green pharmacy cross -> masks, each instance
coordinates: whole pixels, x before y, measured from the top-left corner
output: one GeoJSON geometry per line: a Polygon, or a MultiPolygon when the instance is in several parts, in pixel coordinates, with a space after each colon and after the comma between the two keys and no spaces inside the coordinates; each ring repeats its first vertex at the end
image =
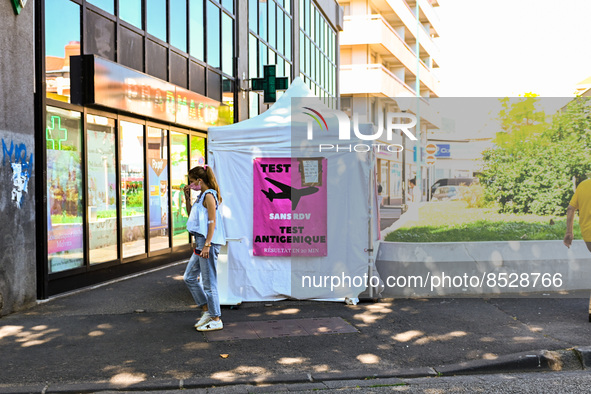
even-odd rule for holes
{"type": "Polygon", "coordinates": [[[19,15],[22,10],[25,6],[28,0],[12,0],[12,2],[15,14],[18,15],[19,15]]]}
{"type": "Polygon", "coordinates": [[[264,91],[264,104],[273,104],[276,100],[276,90],[287,90],[289,81],[287,77],[276,77],[276,65],[264,65],[264,78],[252,78],[252,91],[264,91]]]}
{"type": "Polygon", "coordinates": [[[67,141],[68,135],[67,129],[61,127],[61,118],[58,116],[51,116],[51,127],[48,126],[46,132],[46,140],[52,143],[52,149],[56,150],[55,149],[55,144],[57,140],[58,143],[58,150],[61,150],[62,146],[62,141],[67,141]],[[59,138],[59,137],[63,135],[63,138],[59,138]]]}

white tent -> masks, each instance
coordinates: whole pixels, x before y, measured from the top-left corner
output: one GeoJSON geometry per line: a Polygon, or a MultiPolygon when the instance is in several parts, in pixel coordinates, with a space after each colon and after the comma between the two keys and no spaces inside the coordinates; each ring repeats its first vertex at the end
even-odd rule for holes
{"type": "MultiPolygon", "coordinates": [[[[305,299],[354,299],[365,290],[369,271],[378,274],[373,268],[372,239],[380,235],[374,228],[377,200],[374,191],[374,152],[362,153],[350,152],[346,150],[326,152],[311,151],[312,147],[303,148],[292,140],[292,126],[303,121],[291,116],[292,108],[297,108],[299,99],[308,104],[313,100],[315,108],[324,114],[329,130],[319,137],[334,145],[338,137],[338,124],[335,112],[315,98],[300,78],[296,78],[290,87],[269,110],[258,116],[232,125],[210,128],[208,138],[208,161],[215,173],[220,186],[225,227],[228,239],[240,239],[240,242],[228,242],[227,265],[220,266],[224,280],[219,283],[220,298],[231,302],[276,300],[288,298],[305,299]],[[253,162],[254,158],[297,157],[302,155],[324,156],[327,160],[327,256],[315,257],[270,257],[253,255],[253,162]],[[303,284],[303,277],[312,278],[303,284]]],[[[364,141],[346,141],[353,144],[364,141]]]]}

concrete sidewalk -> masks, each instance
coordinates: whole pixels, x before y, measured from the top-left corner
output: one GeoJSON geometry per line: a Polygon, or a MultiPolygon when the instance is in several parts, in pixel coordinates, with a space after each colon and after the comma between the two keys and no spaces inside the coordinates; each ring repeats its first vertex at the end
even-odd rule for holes
{"type": "Polygon", "coordinates": [[[249,384],[297,384],[304,388],[313,388],[322,382],[350,379],[414,377],[509,371],[540,371],[584,368],[591,352],[582,347],[590,344],[591,325],[588,321],[588,298],[551,299],[547,298],[510,299],[405,299],[355,305],[306,301],[283,301],[260,303],[245,303],[234,309],[222,307],[225,329],[217,333],[252,339],[226,339],[195,331],[193,326],[199,314],[182,279],[185,264],[178,264],[128,279],[43,302],[36,307],[0,318],[0,392],[89,392],[105,390],[163,390],[249,384]],[[347,333],[333,334],[339,324],[347,333]],[[263,326],[274,332],[266,336],[263,326]],[[311,329],[310,323],[321,325],[311,329]]]}

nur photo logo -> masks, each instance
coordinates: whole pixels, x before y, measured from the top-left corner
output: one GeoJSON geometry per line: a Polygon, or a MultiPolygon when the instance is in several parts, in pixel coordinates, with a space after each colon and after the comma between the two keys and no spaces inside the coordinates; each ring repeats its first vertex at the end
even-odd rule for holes
{"type": "MultiPolygon", "coordinates": [[[[416,141],[415,135],[409,130],[417,124],[416,116],[410,113],[392,112],[387,113],[385,123],[383,113],[378,113],[377,126],[370,124],[360,125],[358,112],[354,112],[351,120],[346,113],[339,111],[325,111],[324,115],[319,111],[309,106],[303,106],[301,112],[309,117],[306,121],[306,137],[308,141],[315,141],[314,129],[320,130],[323,142],[318,144],[318,152],[324,152],[328,151],[368,152],[375,148],[377,151],[400,152],[404,149],[402,145],[394,143],[384,143],[379,141],[393,141],[395,133],[399,132],[411,140],[416,141]],[[338,143],[327,143],[326,139],[329,129],[327,119],[337,118],[338,126],[338,143]],[[366,141],[373,141],[373,143],[352,143],[359,140],[366,141]],[[349,144],[341,143],[349,140],[349,144]]],[[[317,136],[318,141],[321,138],[317,136]]]]}

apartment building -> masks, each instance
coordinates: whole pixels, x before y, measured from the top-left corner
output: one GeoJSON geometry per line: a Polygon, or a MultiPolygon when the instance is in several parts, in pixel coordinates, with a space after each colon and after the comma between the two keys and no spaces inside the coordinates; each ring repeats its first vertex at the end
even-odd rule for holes
{"type": "Polygon", "coordinates": [[[386,113],[408,111],[417,115],[418,121],[415,132],[419,138],[417,143],[399,135],[391,141],[380,139],[379,143],[404,145],[405,151],[401,152],[377,151],[378,176],[385,204],[401,204],[405,195],[403,179],[409,180],[416,176],[420,179],[423,192],[428,190],[426,155],[423,148],[418,155],[419,145],[425,147],[428,131],[439,127],[438,116],[429,108],[428,99],[438,97],[439,83],[437,73],[439,54],[434,39],[439,36],[440,22],[436,13],[437,0],[340,0],[339,4],[344,8],[344,29],[340,36],[341,63],[340,80],[342,106],[345,111],[358,114],[360,119],[375,125],[386,120],[386,113]]]}

